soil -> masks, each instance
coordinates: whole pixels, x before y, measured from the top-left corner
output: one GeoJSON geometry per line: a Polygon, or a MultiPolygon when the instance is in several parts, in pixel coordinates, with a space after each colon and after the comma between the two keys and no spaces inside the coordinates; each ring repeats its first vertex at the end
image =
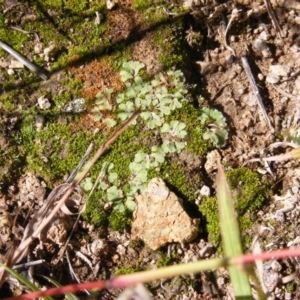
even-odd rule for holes
{"type": "MultiPolygon", "coordinates": [[[[78,30],[78,41],[71,40],[49,54],[49,60],[33,49],[42,42],[44,50],[50,39],[31,32],[22,46],[15,45],[29,59],[39,63],[48,70],[50,79],[42,81],[32,72],[22,69],[9,69],[10,56],[1,51],[0,68],[0,160],[0,189],[0,246],[3,262],[8,251],[13,247],[14,241],[20,240],[34,213],[39,210],[50,192],[67,178],[67,174],[61,174],[61,182],[56,177],[52,182],[27,166],[26,157],[22,156],[21,124],[32,109],[37,106],[37,98],[45,94],[50,100],[55,95],[72,94],[74,99],[82,97],[89,103],[106,87],[119,92],[125,87],[116,70],[124,56],[144,63],[148,74],[152,76],[166,68],[160,58],[166,48],[155,43],[157,29],[161,24],[151,19],[154,15],[160,14],[164,16],[163,26],[171,28],[172,35],[164,38],[165,47],[181,34],[180,51],[183,59],[179,64],[189,84],[195,85],[195,106],[205,105],[220,110],[225,117],[230,131],[226,146],[217,150],[227,170],[245,166],[262,175],[262,180],[270,181],[270,196],[256,214],[256,221],[251,229],[252,237],[258,236],[266,251],[289,247],[296,247],[299,243],[299,179],[300,168],[298,160],[267,162],[250,160],[287,153],[299,138],[300,94],[300,47],[299,43],[300,7],[298,1],[270,1],[278,23],[271,18],[264,1],[215,1],[158,2],[148,6],[142,1],[119,1],[112,10],[101,7],[102,17],[107,20],[105,29],[101,29],[99,43],[107,40],[110,44],[104,50],[98,48],[97,44],[86,45],[84,33],[78,30]],[[263,114],[241,58],[247,61],[267,116],[263,114]],[[68,76],[84,84],[78,90],[68,85],[68,76]],[[79,43],[90,50],[84,54],[72,52],[79,43]],[[69,56],[66,64],[61,64],[60,58],[67,52],[69,56]],[[181,21],[181,27],[176,27],[177,18],[181,21]]],[[[143,242],[131,240],[130,227],[117,232],[108,226],[94,226],[80,218],[75,228],[66,251],[61,253],[77,215],[69,216],[59,213],[47,229],[31,245],[28,252],[28,260],[43,259],[43,263],[34,268],[23,269],[22,274],[31,279],[41,288],[50,286],[49,282],[38,274],[45,274],[63,285],[78,281],[104,280],[120,274],[152,269],[162,266],[220,256],[207,234],[205,221],[201,222],[202,231],[195,240],[186,244],[169,244],[156,251],[150,250],[143,242]]],[[[224,268],[216,271],[177,277],[173,279],[148,283],[146,287],[154,299],[234,299],[228,273],[224,268]]],[[[76,23],[66,26],[57,6],[49,5],[48,9],[38,4],[1,1],[0,6],[4,21],[0,30],[21,31],[31,22],[38,20],[44,22],[64,39],[68,40],[67,30],[76,31],[76,23]]],[[[296,299],[300,297],[298,273],[299,259],[291,258],[280,261],[273,260],[264,264],[265,283],[270,299],[296,299]]],[[[202,172],[198,190],[206,184],[214,195],[216,170],[213,166],[205,170],[206,156],[200,158],[183,153],[180,159],[192,161],[188,167],[193,172],[202,172]]],[[[86,130],[104,132],[104,123],[94,122],[90,107],[87,111],[73,120],[72,134],[86,130]]],[[[0,291],[1,298],[21,294],[28,289],[9,276],[0,291]]],[[[87,6],[82,15],[65,4],[64,11],[81,23],[94,20],[95,14],[91,15],[87,6]]],[[[116,299],[122,291],[100,291],[96,299],[116,299]]],[[[58,118],[62,125],[70,120],[70,116],[62,115],[58,118]]],[[[50,109],[47,121],[52,120],[57,111],[50,109]]],[[[67,146],[60,154],[60,160],[68,156],[67,146]]],[[[82,293],[78,298],[85,299],[87,294],[82,293]]],[[[0,32],[0,39],[7,37],[0,32]]],[[[53,145],[48,145],[50,154],[53,145]]]]}

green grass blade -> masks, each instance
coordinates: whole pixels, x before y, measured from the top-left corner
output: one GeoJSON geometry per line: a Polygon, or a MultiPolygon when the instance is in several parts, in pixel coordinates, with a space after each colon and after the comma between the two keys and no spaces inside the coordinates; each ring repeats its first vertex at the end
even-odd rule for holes
{"type": "MultiPolygon", "coordinates": [[[[1,268],[2,267],[13,276],[20,282],[24,284],[27,287],[33,291],[38,291],[41,289],[38,287],[28,280],[28,279],[17,272],[1,263],[0,264],[1,268]]],[[[53,300],[53,298],[48,296],[46,296],[42,298],[46,300],[53,300]]]]}
{"type": "MultiPolygon", "coordinates": [[[[231,194],[222,166],[218,162],[218,173],[216,182],[217,184],[217,195],[219,212],[220,220],[220,225],[223,244],[225,253],[227,257],[238,256],[243,254],[239,228],[233,204],[233,200],[231,194]]],[[[236,299],[253,299],[249,279],[246,273],[242,270],[240,266],[229,266],[229,270],[231,281],[233,286],[234,292],[236,299]]]]}
{"type": "MultiPolygon", "coordinates": [[[[40,276],[46,279],[50,282],[57,287],[61,287],[62,285],[60,283],[53,279],[49,277],[45,276],[40,276]]],[[[68,300],[80,300],[77,296],[71,293],[66,293],[66,296],[68,300]]]]}

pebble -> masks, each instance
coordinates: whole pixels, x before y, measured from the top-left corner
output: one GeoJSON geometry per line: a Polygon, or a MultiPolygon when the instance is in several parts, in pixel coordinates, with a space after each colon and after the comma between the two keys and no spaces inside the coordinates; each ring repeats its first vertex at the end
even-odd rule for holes
{"type": "Polygon", "coordinates": [[[47,62],[51,61],[53,56],[54,56],[57,50],[57,48],[54,42],[52,40],[46,48],[45,48],[43,52],[44,60],[47,62]]]}
{"type": "Polygon", "coordinates": [[[176,242],[183,243],[187,243],[193,240],[198,235],[199,227],[198,227],[200,220],[191,218],[187,215],[182,206],[182,200],[170,191],[162,179],[158,178],[153,178],[149,183],[147,189],[141,194],[136,197],[136,207],[133,216],[134,222],[133,220],[131,231],[131,240],[139,239],[143,240],[152,250],[156,250],[160,247],[168,243],[176,242]]]}
{"type": "Polygon", "coordinates": [[[270,38],[270,34],[268,32],[264,31],[262,31],[259,36],[259,38],[265,41],[266,41],[270,38]]]}
{"type": "Polygon", "coordinates": [[[116,252],[122,256],[124,256],[126,253],[126,249],[123,245],[119,244],[117,247],[116,252]]]}
{"type": "Polygon", "coordinates": [[[11,60],[11,61],[8,67],[11,69],[24,68],[23,62],[22,64],[20,61],[15,60],[11,60]]]}
{"type": "Polygon", "coordinates": [[[34,48],[34,52],[37,54],[41,54],[43,50],[43,45],[40,43],[36,43],[38,44],[35,44],[34,48]]]}
{"type": "Polygon", "coordinates": [[[196,62],[200,67],[200,72],[203,76],[205,75],[209,75],[214,73],[218,71],[218,65],[208,62],[198,61],[196,62]]]}
{"type": "Polygon", "coordinates": [[[257,49],[260,53],[261,51],[262,56],[266,58],[271,57],[272,55],[271,51],[268,45],[265,40],[259,38],[255,40],[253,45],[255,49],[257,49]]]}
{"type": "Polygon", "coordinates": [[[204,185],[200,190],[200,194],[203,196],[208,196],[208,198],[211,194],[210,189],[209,187],[204,185]]]}
{"type": "Polygon", "coordinates": [[[260,81],[262,81],[264,78],[263,74],[259,73],[258,76],[257,76],[260,81]]]}
{"type": "Polygon", "coordinates": [[[109,0],[106,1],[106,6],[108,10],[112,10],[116,5],[116,2],[109,0]]]}
{"type": "Polygon", "coordinates": [[[14,70],[12,69],[8,69],[7,72],[9,76],[10,74],[10,76],[14,74],[14,70]]]}
{"type": "Polygon", "coordinates": [[[271,73],[278,76],[286,76],[284,77],[288,76],[291,70],[291,68],[287,65],[281,65],[277,64],[279,65],[270,65],[269,69],[270,73],[271,73]]]}
{"type": "Polygon", "coordinates": [[[218,151],[216,150],[214,150],[207,154],[207,160],[205,164],[205,169],[208,174],[209,174],[213,171],[217,169],[217,164],[218,160],[221,160],[221,157],[218,151]]]}
{"type": "Polygon", "coordinates": [[[296,81],[295,79],[295,84],[296,88],[300,91],[300,77],[297,77],[296,81]]]}
{"type": "Polygon", "coordinates": [[[49,109],[51,107],[51,103],[50,102],[45,96],[42,96],[38,98],[38,103],[41,109],[49,109]]]}
{"type": "Polygon", "coordinates": [[[40,115],[36,115],[35,120],[35,126],[37,131],[41,131],[44,128],[45,120],[44,116],[40,115]]]}
{"type": "Polygon", "coordinates": [[[106,240],[104,239],[97,239],[93,241],[90,247],[91,253],[97,257],[101,257],[102,255],[106,255],[108,252],[108,244],[106,240]]]}
{"type": "Polygon", "coordinates": [[[274,84],[278,83],[280,81],[280,77],[274,74],[270,73],[269,73],[266,78],[266,82],[274,84]]]}

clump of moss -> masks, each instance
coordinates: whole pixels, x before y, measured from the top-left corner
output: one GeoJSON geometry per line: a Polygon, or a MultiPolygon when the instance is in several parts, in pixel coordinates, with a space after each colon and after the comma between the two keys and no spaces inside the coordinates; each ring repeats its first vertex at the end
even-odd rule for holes
{"type": "Polygon", "coordinates": [[[87,205],[86,209],[82,216],[84,220],[95,225],[96,226],[102,226],[107,224],[108,222],[108,215],[106,211],[104,210],[104,206],[98,199],[98,203],[97,207],[96,205],[93,206],[87,205]]]}
{"type": "MultiPolygon", "coordinates": [[[[270,184],[266,181],[261,180],[261,175],[247,168],[240,168],[226,172],[226,177],[233,196],[234,204],[237,214],[240,229],[244,247],[249,244],[251,239],[250,230],[255,221],[255,214],[262,206],[266,200],[270,195],[270,184]]],[[[219,245],[221,237],[220,233],[217,201],[216,197],[204,197],[199,207],[199,209],[206,218],[207,224],[207,230],[210,239],[215,245],[219,245]]]]}
{"type": "Polygon", "coordinates": [[[24,154],[27,158],[28,168],[49,182],[62,179],[64,175],[68,174],[73,170],[80,160],[82,155],[88,147],[91,137],[88,133],[80,132],[72,135],[68,124],[60,124],[56,122],[52,123],[49,122],[48,126],[41,131],[37,131],[34,127],[34,114],[30,114],[23,118],[21,133],[23,150],[24,154]]]}
{"type": "Polygon", "coordinates": [[[109,217],[108,216],[109,223],[113,230],[118,231],[123,229],[127,227],[131,222],[131,211],[130,213],[127,209],[123,212],[121,212],[117,210],[112,210],[112,211],[109,217]]]}
{"type": "Polygon", "coordinates": [[[176,262],[177,259],[178,261],[178,254],[174,251],[172,251],[170,255],[171,256],[168,256],[164,253],[161,252],[159,253],[160,257],[157,261],[156,264],[158,268],[165,267],[171,265],[176,262]]]}
{"type": "Polygon", "coordinates": [[[121,266],[121,267],[116,270],[115,270],[114,274],[115,276],[119,276],[127,274],[131,274],[136,272],[139,270],[136,268],[134,268],[126,266],[121,266]]]}
{"type": "MultiPolygon", "coordinates": [[[[190,201],[194,201],[196,197],[195,194],[195,189],[193,186],[193,181],[191,177],[187,174],[186,173],[183,167],[181,167],[178,163],[172,162],[174,163],[167,163],[163,165],[160,171],[160,175],[165,181],[171,189],[172,190],[176,193],[176,195],[186,200],[190,201]]],[[[200,178],[195,178],[197,179],[193,179],[198,181],[198,183],[201,182],[200,178]]],[[[159,174],[156,175],[159,176],[159,174]]]]}

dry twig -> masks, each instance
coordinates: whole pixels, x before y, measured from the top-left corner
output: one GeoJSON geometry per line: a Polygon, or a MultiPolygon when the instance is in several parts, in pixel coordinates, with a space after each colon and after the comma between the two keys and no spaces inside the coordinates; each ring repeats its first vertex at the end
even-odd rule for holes
{"type": "Polygon", "coordinates": [[[254,77],[252,73],[246,57],[244,55],[241,59],[245,72],[252,88],[253,93],[262,112],[264,118],[267,124],[272,131],[274,131],[274,127],[273,127],[263,104],[262,99],[260,95],[259,90],[254,79],[254,77]]]}
{"type": "Polygon", "coordinates": [[[0,42],[0,47],[10,54],[16,59],[19,61],[29,69],[35,73],[41,78],[44,80],[48,80],[48,76],[42,70],[32,63],[26,58],[13,49],[9,46],[1,41],[0,42]]]}
{"type": "Polygon", "coordinates": [[[283,38],[283,35],[280,27],[278,21],[271,4],[270,1],[271,0],[264,0],[265,5],[267,9],[269,15],[271,19],[273,26],[281,38],[282,36],[283,38]]]}
{"type": "Polygon", "coordinates": [[[227,35],[229,30],[231,26],[233,21],[238,14],[241,10],[233,9],[231,16],[225,31],[224,38],[224,43],[226,48],[231,52],[232,52],[233,55],[236,56],[235,52],[227,43],[227,35]]]}

